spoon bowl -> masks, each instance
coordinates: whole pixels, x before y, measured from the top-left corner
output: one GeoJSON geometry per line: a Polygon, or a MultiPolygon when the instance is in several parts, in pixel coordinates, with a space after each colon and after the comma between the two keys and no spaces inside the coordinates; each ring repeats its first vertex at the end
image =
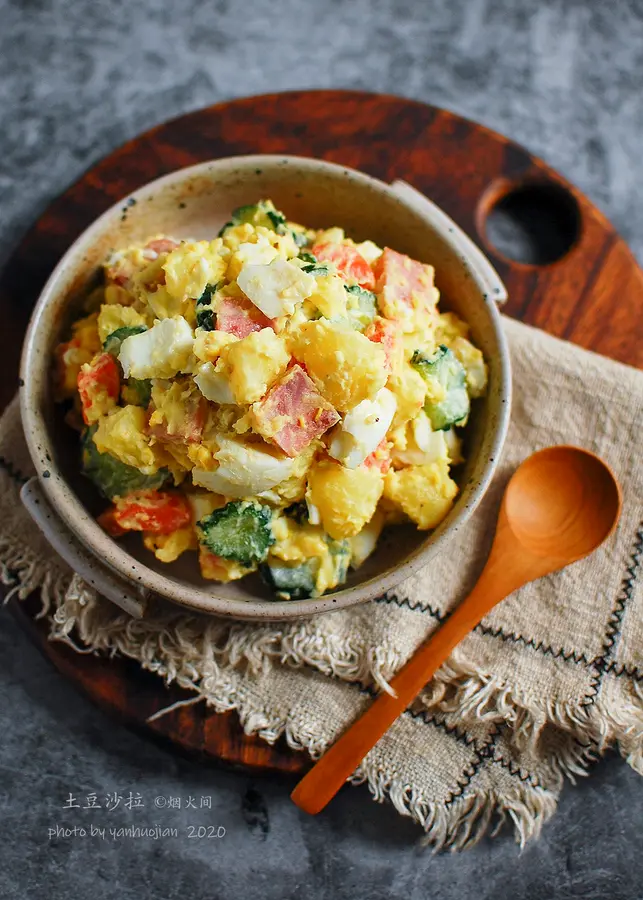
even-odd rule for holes
{"type": "Polygon", "coordinates": [[[554,446],[534,454],[521,464],[508,485],[504,500],[505,515],[514,537],[527,550],[537,556],[561,557],[565,565],[578,560],[589,554],[605,540],[614,528],[620,514],[621,498],[619,486],[613,474],[603,461],[589,451],[571,446],[554,446]]]}
{"type": "Polygon", "coordinates": [[[361,718],[348,729],[301,780],[290,796],[301,809],[313,814],[323,809],[373,746],[417,695],[454,648],[481,620],[496,605],[510,593],[529,582],[558,570],[589,555],[612,533],[620,516],[621,492],[615,476],[603,461],[588,451],[570,446],[556,446],[535,453],[520,465],[508,484],[501,507],[493,545],[486,564],[473,591],[405,665],[390,683],[394,694],[381,693],[361,718]]]}

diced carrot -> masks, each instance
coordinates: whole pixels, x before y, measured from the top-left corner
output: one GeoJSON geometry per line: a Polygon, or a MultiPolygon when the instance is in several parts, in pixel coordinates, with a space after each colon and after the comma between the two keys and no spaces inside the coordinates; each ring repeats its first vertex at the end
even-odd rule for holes
{"type": "Polygon", "coordinates": [[[123,536],[126,532],[118,523],[116,520],[114,507],[110,507],[98,516],[97,521],[100,526],[110,535],[115,538],[123,536]]]}
{"type": "Polygon", "coordinates": [[[191,523],[191,508],[187,498],[177,492],[148,490],[133,492],[125,497],[117,499],[113,507],[99,518],[100,524],[111,534],[117,535],[116,528],[120,529],[120,533],[131,531],[143,531],[155,534],[168,534],[191,523]]]}
{"type": "Polygon", "coordinates": [[[383,474],[387,473],[391,464],[391,445],[384,437],[377,447],[364,461],[363,465],[369,468],[377,468],[383,474]]]}
{"type": "Polygon", "coordinates": [[[333,262],[336,266],[339,273],[348,281],[355,282],[364,288],[371,289],[375,286],[375,276],[367,260],[353,247],[347,244],[327,243],[313,245],[311,252],[319,261],[333,262]]]}
{"type": "Polygon", "coordinates": [[[114,357],[109,353],[104,352],[98,355],[88,364],[83,365],[78,375],[77,383],[82,409],[84,424],[91,424],[116,404],[120,390],[120,371],[114,357]]]}
{"type": "Polygon", "coordinates": [[[364,333],[367,338],[375,343],[380,343],[385,352],[387,368],[390,372],[394,367],[396,357],[400,355],[402,348],[400,330],[395,320],[386,319],[377,315],[372,323],[368,326],[364,333]]]}

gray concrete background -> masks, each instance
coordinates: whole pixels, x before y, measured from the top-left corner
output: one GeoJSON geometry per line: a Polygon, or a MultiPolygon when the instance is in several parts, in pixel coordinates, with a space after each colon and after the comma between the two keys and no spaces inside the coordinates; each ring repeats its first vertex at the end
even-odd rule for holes
{"type": "MultiPolygon", "coordinates": [[[[643,260],[641,145],[643,134],[643,5],[637,0],[540,0],[450,0],[441,3],[418,0],[238,0],[164,2],[151,0],[0,0],[0,263],[48,201],[110,149],[165,118],[230,97],[290,88],[347,87],[394,92],[447,107],[501,131],[540,155],[583,189],[610,217],[643,260]]],[[[558,815],[545,828],[542,839],[519,854],[508,832],[462,855],[431,855],[417,846],[418,830],[391,810],[372,803],[365,788],[344,791],[323,816],[306,819],[288,801],[289,782],[228,773],[177,757],[108,720],[51,669],[4,611],[0,617],[0,897],[15,900],[83,898],[208,898],[453,898],[569,898],[627,900],[643,897],[643,793],[641,780],[615,757],[597,765],[590,779],[564,792],[558,815]],[[178,837],[106,839],[79,836],[48,838],[48,828],[154,826],[178,828],[178,837]],[[112,811],[62,809],[70,791],[83,805],[88,793],[119,792],[125,799],[112,811]],[[211,797],[212,810],[185,808],[188,797],[211,797]],[[155,798],[181,797],[183,809],[154,807],[155,798]],[[226,828],[223,838],[199,838],[198,826],[226,828]],[[142,794],[144,809],[124,809],[129,791],[142,794]]]]}

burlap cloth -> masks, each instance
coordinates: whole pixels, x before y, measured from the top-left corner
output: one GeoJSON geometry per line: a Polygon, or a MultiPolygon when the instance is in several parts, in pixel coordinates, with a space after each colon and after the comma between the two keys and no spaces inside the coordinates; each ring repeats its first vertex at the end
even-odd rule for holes
{"type": "Polygon", "coordinates": [[[517,464],[535,450],[551,444],[574,443],[598,453],[610,463],[621,481],[625,502],[619,528],[593,557],[520,590],[496,608],[457,650],[422,695],[369,754],[355,778],[366,779],[376,800],[388,798],[399,812],[418,820],[435,846],[462,847],[481,836],[489,825],[511,817],[521,843],[535,835],[554,811],[564,778],[584,774],[590,762],[612,744],[643,775],[643,588],[638,574],[643,543],[643,475],[641,464],[643,373],[581,350],[521,324],[504,319],[513,357],[514,395],[511,427],[499,471],[482,505],[441,556],[418,576],[405,581],[396,591],[360,607],[286,625],[231,624],[161,606],[146,620],[133,620],[83,586],[42,539],[19,504],[20,482],[32,473],[15,400],[0,421],[0,552],[4,580],[20,597],[42,587],[43,613],[51,618],[51,636],[98,652],[126,654],[163,678],[191,688],[218,711],[236,709],[245,730],[273,742],[283,733],[291,747],[318,755],[361,713],[371,698],[474,583],[488,549],[503,488],[517,464]]]}

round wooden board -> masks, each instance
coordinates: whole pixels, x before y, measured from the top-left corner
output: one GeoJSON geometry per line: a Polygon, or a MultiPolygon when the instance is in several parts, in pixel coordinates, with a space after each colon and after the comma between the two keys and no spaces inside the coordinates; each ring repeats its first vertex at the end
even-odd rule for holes
{"type": "MultiPolygon", "coordinates": [[[[0,303],[3,325],[0,335],[0,404],[3,408],[16,391],[20,345],[34,301],[56,262],[72,241],[97,215],[142,184],[180,167],[219,157],[260,152],[313,156],[355,167],[386,181],[405,179],[440,205],[473,239],[485,248],[507,286],[510,298],[504,312],[593,350],[634,365],[643,365],[643,345],[637,336],[638,308],[643,290],[643,274],[626,245],[603,215],[553,170],[504,137],[446,111],[402,98],[358,92],[305,91],[236,100],[194,112],[150,130],[103,159],[61,196],[53,201],[16,249],[0,277],[0,303]],[[484,237],[484,218],[495,199],[514,187],[545,182],[571,194],[578,210],[578,235],[567,255],[547,267],[519,264],[500,257],[484,237]]],[[[33,597],[23,604],[13,603],[11,609],[55,666],[102,706],[130,725],[137,725],[179,747],[213,759],[258,770],[299,773],[308,766],[307,756],[292,752],[280,741],[274,746],[243,734],[235,714],[216,715],[201,703],[183,707],[149,724],[145,721],[152,713],[191,694],[176,687],[169,688],[130,660],[77,654],[64,645],[46,641],[47,623],[34,618],[39,598],[33,597]]]]}

